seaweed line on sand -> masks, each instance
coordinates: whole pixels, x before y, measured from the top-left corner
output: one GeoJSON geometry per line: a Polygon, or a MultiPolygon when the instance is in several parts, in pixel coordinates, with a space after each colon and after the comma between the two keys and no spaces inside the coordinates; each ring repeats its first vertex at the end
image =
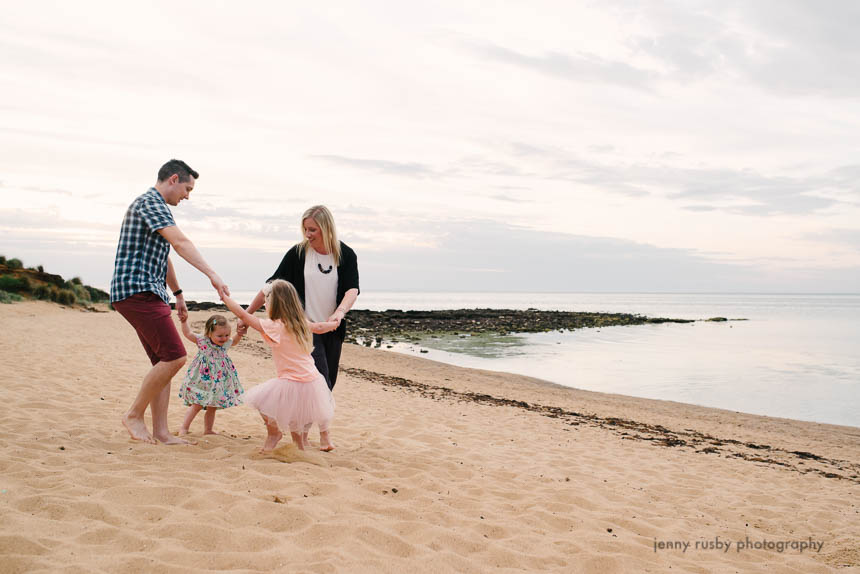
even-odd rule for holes
{"type": "Polygon", "coordinates": [[[721,455],[769,465],[803,474],[812,473],[831,479],[838,479],[860,484],[860,464],[845,460],[829,459],[806,451],[794,451],[772,446],[719,438],[692,429],[672,430],[660,425],[655,425],[614,417],[603,417],[566,410],[560,407],[537,404],[480,393],[456,391],[448,387],[431,385],[363,369],[342,366],[340,370],[353,377],[418,394],[425,398],[436,400],[465,401],[484,405],[517,408],[560,420],[573,427],[584,424],[613,431],[624,440],[635,440],[650,441],[654,446],[691,448],[696,453],[721,455]]]}

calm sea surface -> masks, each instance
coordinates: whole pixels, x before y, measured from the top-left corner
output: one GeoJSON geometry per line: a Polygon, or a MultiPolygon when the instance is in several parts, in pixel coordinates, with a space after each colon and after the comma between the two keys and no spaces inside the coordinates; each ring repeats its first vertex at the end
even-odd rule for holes
{"type": "MultiPolygon", "coordinates": [[[[424,339],[418,344],[396,343],[389,350],[424,357],[456,365],[523,374],[576,388],[682,402],[765,415],[860,427],[860,295],[704,294],[495,293],[436,293],[368,292],[361,295],[355,307],[374,310],[415,309],[502,308],[634,313],[654,317],[701,319],[719,316],[746,321],[706,322],[618,327],[561,332],[499,336],[453,336],[424,339]]],[[[247,303],[255,293],[235,293],[237,300],[247,303]]],[[[198,300],[211,300],[211,295],[200,293],[198,300]]]]}

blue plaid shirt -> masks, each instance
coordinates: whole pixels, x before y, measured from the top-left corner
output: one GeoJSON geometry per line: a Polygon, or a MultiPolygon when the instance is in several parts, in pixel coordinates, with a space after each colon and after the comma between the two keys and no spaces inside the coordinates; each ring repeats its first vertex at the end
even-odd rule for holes
{"type": "Polygon", "coordinates": [[[170,243],[158,233],[159,229],[174,226],[175,222],[166,202],[155,188],[151,188],[131,203],[123,219],[115,261],[115,267],[111,284],[111,302],[121,301],[137,293],[151,291],[168,303],[169,297],[166,287],[167,260],[170,249],[170,243]]]}

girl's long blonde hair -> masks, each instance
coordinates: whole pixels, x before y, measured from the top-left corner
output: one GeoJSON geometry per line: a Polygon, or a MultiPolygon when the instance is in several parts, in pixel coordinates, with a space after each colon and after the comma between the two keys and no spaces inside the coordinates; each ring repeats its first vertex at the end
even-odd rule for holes
{"type": "Polygon", "coordinates": [[[269,318],[273,320],[280,320],[284,325],[288,333],[292,334],[301,348],[307,353],[311,353],[313,348],[312,335],[303,309],[296,291],[292,284],[285,280],[277,279],[270,284],[272,290],[266,289],[266,307],[269,318]]]}
{"type": "Polygon", "coordinates": [[[303,239],[300,245],[300,251],[306,255],[309,248],[309,243],[304,234],[304,221],[309,218],[313,219],[319,227],[322,235],[323,242],[328,253],[332,255],[335,267],[339,266],[341,254],[340,245],[337,235],[334,219],[329,209],[323,205],[313,206],[306,210],[302,216],[300,223],[301,232],[303,239]]]}

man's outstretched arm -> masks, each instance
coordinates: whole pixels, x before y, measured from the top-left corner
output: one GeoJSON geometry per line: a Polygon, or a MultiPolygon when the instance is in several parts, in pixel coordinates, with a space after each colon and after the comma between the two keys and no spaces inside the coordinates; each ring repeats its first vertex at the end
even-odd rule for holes
{"type": "Polygon", "coordinates": [[[158,231],[171,245],[181,257],[208,277],[212,285],[219,295],[229,295],[230,292],[228,287],[218,275],[208,264],[189,238],[176,226],[170,226],[159,229],[158,231]]]}

